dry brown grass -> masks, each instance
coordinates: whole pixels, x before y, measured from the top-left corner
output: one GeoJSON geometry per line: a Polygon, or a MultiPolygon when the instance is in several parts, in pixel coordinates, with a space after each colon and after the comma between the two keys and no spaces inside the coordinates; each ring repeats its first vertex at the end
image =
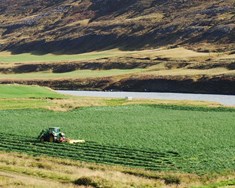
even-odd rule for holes
{"type": "MultiPolygon", "coordinates": [[[[195,58],[212,58],[222,56],[227,56],[226,54],[222,53],[220,53],[198,52],[184,48],[185,47],[179,47],[171,49],[163,48],[159,48],[148,50],[125,51],[120,50],[116,48],[110,50],[100,51],[95,51],[82,54],[76,55],[78,57],[78,61],[80,56],[84,57],[85,56],[98,56],[105,53],[109,56],[118,57],[125,57],[142,58],[146,57],[153,58],[158,58],[156,57],[163,58],[168,58],[177,60],[191,60],[195,58]]],[[[1,61],[1,57],[3,58],[4,57],[15,56],[14,54],[13,56],[10,52],[4,51],[0,53],[0,63],[1,61]]],[[[48,54],[47,55],[43,57],[50,56],[58,57],[58,63],[60,60],[60,55],[48,54]]],[[[26,62],[32,63],[32,61],[30,61],[30,53],[28,56],[28,61],[24,61],[24,63],[28,63],[26,62]]],[[[70,61],[69,56],[74,57],[74,55],[67,55],[67,61],[70,61]]],[[[39,60],[34,63],[36,63],[40,62],[40,60],[41,56],[37,56],[39,60]]],[[[17,55],[19,57],[18,64],[20,61],[20,55],[17,55]]]]}
{"type": "Polygon", "coordinates": [[[138,75],[143,75],[164,76],[189,76],[194,77],[198,75],[205,75],[211,77],[209,76],[224,75],[235,75],[235,70],[229,70],[225,68],[215,68],[211,69],[204,70],[196,69],[177,69],[163,70],[151,71],[151,70],[140,73],[138,75]]]}
{"type": "Polygon", "coordinates": [[[218,15],[217,19],[220,21],[222,21],[227,19],[231,19],[235,16],[234,15],[233,13],[223,13],[225,14],[218,15]]]}
{"type": "MultiPolygon", "coordinates": [[[[31,187],[37,188],[41,188],[48,187],[52,188],[65,187],[65,185],[62,183],[54,181],[44,179],[36,177],[28,176],[12,172],[2,172],[4,171],[0,172],[0,187],[9,188],[16,188],[14,187],[21,188],[33,188],[31,187]]],[[[71,188],[72,188],[76,187],[72,184],[67,184],[66,183],[66,187],[71,188]]]]}
{"type": "Polygon", "coordinates": [[[12,55],[11,52],[7,51],[1,51],[0,54],[0,59],[2,57],[11,56],[12,55]]]}
{"type": "Polygon", "coordinates": [[[231,59],[235,60],[235,54],[230,54],[232,55],[225,55],[218,58],[218,60],[225,59],[231,59]]]}
{"type": "MultiPolygon", "coordinates": [[[[38,178],[43,178],[44,183],[50,182],[60,186],[65,187],[71,186],[71,183],[77,179],[84,177],[92,178],[97,177],[103,180],[105,180],[105,184],[113,185],[115,187],[129,187],[133,186],[138,187],[148,186],[152,187],[159,186],[163,185],[162,181],[145,178],[126,174],[120,171],[118,171],[116,167],[112,168],[111,166],[106,168],[105,166],[101,165],[90,164],[82,163],[74,161],[59,159],[48,157],[31,157],[26,155],[18,154],[9,154],[1,152],[0,167],[1,170],[5,170],[9,176],[22,177],[22,174],[27,176],[30,181],[23,184],[26,185],[30,182],[33,183],[38,184],[43,180],[38,178]],[[66,184],[61,184],[62,182],[66,182],[66,184]]],[[[8,181],[7,181],[6,184],[13,183],[8,181]]],[[[117,167],[121,169],[123,167],[117,167]]]]}
{"type": "Polygon", "coordinates": [[[192,106],[201,106],[214,107],[218,107],[222,106],[221,104],[214,102],[197,101],[183,100],[184,101],[174,100],[156,100],[158,99],[152,100],[136,99],[134,100],[129,101],[127,100],[124,104],[124,105],[137,104],[153,104],[174,105],[192,106]]]}
{"type": "Polygon", "coordinates": [[[101,98],[89,97],[72,97],[68,99],[55,99],[51,101],[51,102],[55,104],[55,105],[49,107],[48,109],[56,111],[66,111],[76,109],[82,107],[102,106],[106,106],[105,99],[101,98]]]}
{"type": "Polygon", "coordinates": [[[51,101],[51,102],[55,104],[50,106],[45,107],[50,110],[57,111],[66,111],[75,109],[83,107],[102,106],[108,106],[112,105],[113,106],[124,105],[145,104],[154,104],[177,105],[200,106],[213,107],[217,107],[224,106],[220,104],[215,102],[196,101],[184,100],[168,100],[148,99],[132,99],[134,100],[122,99],[103,98],[93,97],[73,97],[75,98],[65,99],[55,99],[51,101]]]}
{"type": "Polygon", "coordinates": [[[0,186],[9,187],[18,187],[19,185],[23,187],[42,187],[46,184],[52,187],[60,186],[61,187],[75,187],[72,182],[80,178],[84,178],[90,179],[103,187],[114,187],[118,188],[129,187],[169,187],[187,188],[193,186],[199,186],[203,184],[209,184],[213,182],[220,182],[228,179],[229,178],[231,179],[235,177],[234,173],[208,175],[200,176],[193,174],[182,173],[162,172],[148,171],[141,169],[136,169],[119,166],[110,166],[91,163],[87,163],[65,159],[61,159],[43,156],[34,157],[24,154],[0,152],[0,186]],[[179,180],[180,184],[164,184],[168,180],[174,180],[172,179],[179,180]]]}
{"type": "Polygon", "coordinates": [[[58,99],[32,99],[22,98],[18,99],[14,98],[10,99],[0,99],[0,110],[19,109],[46,109],[54,111],[68,111],[83,107],[104,106],[112,106],[142,104],[154,104],[179,105],[198,106],[215,107],[224,106],[220,104],[215,102],[196,101],[182,100],[169,100],[147,99],[135,99],[131,100],[125,99],[108,98],[92,97],[66,97],[68,98],[58,99]]]}
{"type": "Polygon", "coordinates": [[[90,23],[89,26],[110,26],[120,24],[122,25],[134,23],[139,22],[137,23],[146,22],[155,22],[153,23],[160,22],[164,17],[164,15],[160,13],[152,13],[150,14],[139,16],[132,18],[128,18],[129,15],[127,14],[122,15],[115,18],[116,19],[109,20],[95,21],[90,23]]]}

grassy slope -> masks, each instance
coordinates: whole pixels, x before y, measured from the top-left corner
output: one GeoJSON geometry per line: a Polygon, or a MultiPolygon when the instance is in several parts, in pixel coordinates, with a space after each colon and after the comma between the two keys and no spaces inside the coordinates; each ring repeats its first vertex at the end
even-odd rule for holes
{"type": "Polygon", "coordinates": [[[56,93],[48,88],[46,88],[35,86],[31,86],[13,85],[0,85],[0,98],[64,98],[64,96],[56,93]]]}
{"type": "Polygon", "coordinates": [[[40,80],[59,79],[73,79],[77,78],[81,79],[86,78],[92,78],[111,77],[120,76],[137,73],[143,71],[143,69],[129,69],[123,70],[117,69],[114,69],[110,70],[80,70],[64,73],[51,73],[50,71],[46,72],[27,73],[19,74],[0,74],[0,79],[5,80],[40,80]]]}
{"type": "Polygon", "coordinates": [[[0,110],[5,109],[30,109],[47,108],[51,109],[56,108],[55,104],[49,99],[62,99],[67,98],[64,96],[56,93],[48,88],[45,88],[37,86],[33,86],[13,85],[0,85],[0,110]]]}
{"type": "Polygon", "coordinates": [[[181,47],[182,48],[168,49],[164,49],[164,48],[149,50],[128,51],[124,51],[116,49],[114,49],[103,51],[94,51],[92,52],[73,55],[59,55],[51,54],[39,55],[28,53],[22,54],[18,54],[14,55],[9,52],[0,52],[0,62],[3,63],[26,63],[49,62],[72,61],[80,61],[97,59],[118,56],[126,56],[141,57],[145,56],[154,58],[159,57],[167,58],[184,59],[200,57],[209,58],[207,57],[222,56],[228,57],[227,56],[226,54],[218,53],[208,53],[204,52],[204,53],[197,52],[183,48],[181,47]]]}
{"type": "Polygon", "coordinates": [[[1,44],[9,45],[7,49],[27,52],[40,50],[48,52],[65,52],[70,53],[104,49],[108,49],[111,47],[131,49],[147,49],[162,46],[182,44],[203,50],[234,49],[234,28],[233,24],[235,19],[233,12],[234,0],[219,1],[213,0],[206,3],[203,1],[187,1],[183,3],[175,1],[134,0],[130,1],[118,1],[114,2],[110,0],[102,1],[94,1],[90,0],[78,1],[67,0],[63,1],[47,1],[39,0],[33,3],[29,0],[17,0],[17,5],[15,0],[6,0],[1,4],[0,21],[2,28],[0,31],[0,40],[1,44]],[[33,43],[33,45],[25,46],[23,45],[33,43]],[[36,41],[43,41],[38,43],[36,41]],[[15,4],[15,6],[10,5],[15,4]]]}
{"type": "Polygon", "coordinates": [[[234,22],[233,10],[234,4],[232,0],[226,1],[211,1],[206,3],[197,1],[189,1],[182,3],[175,1],[170,2],[147,0],[149,1],[136,0],[127,2],[121,1],[113,2],[108,0],[100,2],[87,0],[76,2],[68,0],[61,2],[46,1],[47,3],[39,1],[33,3],[27,0],[21,1],[14,7],[8,6],[16,0],[8,0],[1,6],[6,7],[1,10],[0,18],[3,28],[0,32],[0,42],[4,45],[9,45],[9,50],[14,46],[24,54],[12,55],[6,52],[0,52],[0,67],[8,67],[17,66],[21,63],[38,63],[49,62],[53,63],[73,61],[90,61],[105,58],[108,62],[111,58],[122,57],[129,59],[134,58],[147,58],[150,62],[158,57],[163,64],[146,69],[122,71],[117,70],[99,71],[76,71],[63,74],[53,74],[50,70],[45,72],[24,74],[6,74],[0,73],[0,82],[8,83],[13,82],[24,83],[32,79],[41,79],[45,80],[54,79],[53,84],[57,78],[66,80],[79,78],[80,79],[110,77],[105,80],[118,83],[123,78],[133,78],[137,80],[152,77],[162,77],[166,79],[172,78],[182,80],[186,77],[196,81],[206,77],[213,78],[228,78],[232,80],[235,74],[234,67],[234,44],[233,40],[234,22]],[[36,42],[32,45],[23,47],[25,43],[36,42]],[[57,55],[74,53],[77,55],[57,55]],[[49,54],[41,55],[36,54],[44,54],[40,50],[49,54]],[[36,44],[41,39],[42,43],[36,44]],[[36,5],[37,10],[33,9],[36,5]]]}
{"type": "Polygon", "coordinates": [[[55,55],[49,54],[40,56],[40,55],[25,54],[13,55],[3,52],[0,53],[0,67],[8,68],[12,69],[20,64],[36,64],[45,62],[49,63],[51,62],[55,67],[59,62],[90,61],[105,58],[116,58],[116,62],[124,62],[133,59],[137,62],[141,59],[145,58],[150,59],[147,62],[160,58],[159,62],[155,65],[144,69],[135,67],[131,69],[88,70],[79,70],[62,73],[54,73],[50,70],[46,71],[23,73],[8,74],[0,73],[0,80],[38,80],[61,79],[65,80],[68,79],[73,79],[80,78],[78,79],[94,78],[111,77],[115,80],[119,80],[121,78],[126,78],[137,75],[140,77],[153,76],[162,76],[167,78],[169,76],[188,76],[196,79],[202,75],[215,76],[227,75],[234,76],[235,71],[226,67],[233,62],[234,56],[224,53],[203,53],[197,52],[183,48],[176,48],[172,49],[159,49],[136,51],[121,51],[116,49],[99,52],[94,52],[75,55],[55,55]],[[218,61],[224,61],[225,63],[218,66],[218,61]],[[189,65],[185,67],[180,67],[185,63],[189,65]],[[204,67],[206,68],[200,68],[200,66],[204,67]],[[117,58],[122,58],[121,60],[117,58]]]}
{"type": "Polygon", "coordinates": [[[17,63],[22,62],[20,63],[35,62],[33,63],[40,62],[52,62],[71,61],[77,61],[97,59],[101,58],[105,58],[109,57],[116,56],[120,53],[119,50],[114,50],[116,49],[112,50],[97,52],[93,52],[80,54],[74,55],[57,55],[51,54],[39,55],[28,53],[20,54],[16,55],[12,55],[9,53],[5,52],[1,52],[0,55],[0,62],[3,63],[17,63]]]}

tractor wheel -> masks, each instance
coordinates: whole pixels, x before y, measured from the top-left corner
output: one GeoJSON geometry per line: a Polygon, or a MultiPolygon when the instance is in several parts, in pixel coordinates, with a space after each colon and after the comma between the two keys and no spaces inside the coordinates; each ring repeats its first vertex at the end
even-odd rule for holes
{"type": "Polygon", "coordinates": [[[40,140],[40,142],[44,142],[45,141],[43,137],[41,137],[40,140]]]}
{"type": "Polygon", "coordinates": [[[55,140],[53,135],[50,135],[49,140],[49,142],[54,142],[55,140]]]}

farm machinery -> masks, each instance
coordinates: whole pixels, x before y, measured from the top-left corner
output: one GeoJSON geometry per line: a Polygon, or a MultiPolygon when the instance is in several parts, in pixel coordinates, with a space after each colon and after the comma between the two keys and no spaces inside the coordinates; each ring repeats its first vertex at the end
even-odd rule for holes
{"type": "Polygon", "coordinates": [[[66,138],[65,139],[65,134],[62,132],[61,132],[59,127],[54,127],[44,130],[42,130],[38,137],[38,139],[42,142],[46,141],[47,142],[53,142],[60,143],[65,142],[73,144],[76,143],[83,143],[86,141],[82,140],[73,140],[66,138]]]}
{"type": "Polygon", "coordinates": [[[39,138],[41,142],[47,141],[48,142],[65,142],[65,134],[62,132],[61,132],[59,127],[52,127],[54,128],[50,128],[46,130],[42,130],[38,137],[38,140],[39,138]]]}

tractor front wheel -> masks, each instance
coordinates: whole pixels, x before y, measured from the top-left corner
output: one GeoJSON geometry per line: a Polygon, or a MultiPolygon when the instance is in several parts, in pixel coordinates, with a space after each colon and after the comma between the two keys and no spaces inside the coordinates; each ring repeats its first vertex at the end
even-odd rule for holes
{"type": "Polygon", "coordinates": [[[45,141],[43,137],[41,137],[40,140],[40,142],[44,142],[45,141]]]}

